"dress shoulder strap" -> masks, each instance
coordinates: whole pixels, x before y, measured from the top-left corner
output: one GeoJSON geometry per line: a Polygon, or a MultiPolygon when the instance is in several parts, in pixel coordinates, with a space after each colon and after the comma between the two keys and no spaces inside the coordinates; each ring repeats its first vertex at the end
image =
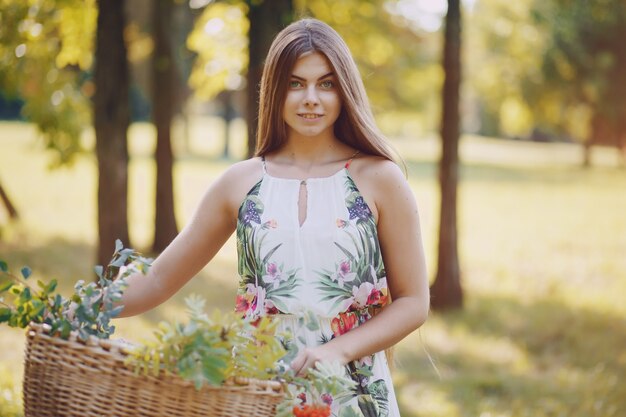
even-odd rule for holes
{"type": "Polygon", "coordinates": [[[348,169],[351,164],[353,160],[360,152],[358,149],[350,158],[346,163],[344,166],[345,169],[348,169]]]}

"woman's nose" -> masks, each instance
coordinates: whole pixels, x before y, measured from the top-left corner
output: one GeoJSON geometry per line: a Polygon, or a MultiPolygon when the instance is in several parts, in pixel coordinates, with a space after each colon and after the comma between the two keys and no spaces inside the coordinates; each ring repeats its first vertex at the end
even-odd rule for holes
{"type": "Polygon", "coordinates": [[[316,86],[310,86],[306,89],[306,93],[304,99],[304,104],[307,105],[317,105],[319,102],[319,98],[318,93],[315,87],[316,86]]]}

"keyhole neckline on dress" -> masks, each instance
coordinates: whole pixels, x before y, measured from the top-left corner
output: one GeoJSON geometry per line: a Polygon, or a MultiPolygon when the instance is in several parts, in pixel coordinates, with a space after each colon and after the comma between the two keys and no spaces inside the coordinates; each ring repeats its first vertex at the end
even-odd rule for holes
{"type": "Polygon", "coordinates": [[[308,189],[306,180],[301,180],[300,183],[298,197],[297,205],[298,223],[300,228],[302,228],[306,221],[308,216],[308,189]]]}

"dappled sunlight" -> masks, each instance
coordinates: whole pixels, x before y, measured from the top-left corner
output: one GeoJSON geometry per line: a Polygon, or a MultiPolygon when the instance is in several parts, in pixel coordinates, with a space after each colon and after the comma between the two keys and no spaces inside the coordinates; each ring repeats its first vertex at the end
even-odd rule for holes
{"type": "MultiPolygon", "coordinates": [[[[21,385],[16,377],[17,372],[7,367],[4,363],[0,362],[0,411],[3,416],[14,415],[21,415],[22,411],[22,392],[21,385]]],[[[19,377],[21,380],[21,362],[15,362],[20,364],[19,377]]]]}
{"type": "Polygon", "coordinates": [[[415,416],[475,416],[479,415],[544,416],[562,415],[583,417],[591,415],[616,416],[625,391],[619,383],[624,377],[624,358],[616,354],[626,343],[626,323],[623,317],[586,309],[575,309],[556,301],[541,300],[533,302],[524,302],[515,297],[473,294],[463,311],[432,315],[419,333],[413,334],[400,344],[397,350],[398,361],[396,383],[405,407],[415,416]],[[433,366],[425,351],[433,358],[433,366]],[[424,403],[429,408],[430,412],[425,412],[424,403]]]}
{"type": "Polygon", "coordinates": [[[463,415],[458,404],[450,398],[446,390],[422,384],[413,384],[404,386],[395,393],[398,397],[403,416],[409,413],[413,416],[446,417],[459,417],[463,415]]]}
{"type": "MultiPolygon", "coordinates": [[[[437,356],[433,356],[434,365],[443,376],[454,372],[454,366],[444,360],[440,361],[436,358],[439,354],[445,357],[462,357],[466,367],[476,366],[481,369],[500,369],[505,368],[512,373],[522,373],[528,370],[530,366],[528,354],[523,348],[518,345],[505,334],[499,335],[485,335],[474,332],[472,328],[461,326],[455,326],[451,328],[445,327],[437,315],[429,319],[428,323],[423,326],[421,341],[415,341],[414,336],[407,341],[413,346],[418,345],[423,342],[427,351],[437,352],[437,356]]],[[[398,351],[402,352],[409,349],[406,342],[399,346],[398,351]]]]}

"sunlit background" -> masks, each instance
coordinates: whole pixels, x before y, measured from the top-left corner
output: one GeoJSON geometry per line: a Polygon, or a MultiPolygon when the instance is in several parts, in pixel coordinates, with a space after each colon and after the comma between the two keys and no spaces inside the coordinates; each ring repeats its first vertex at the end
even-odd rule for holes
{"type": "MultiPolygon", "coordinates": [[[[394,378],[403,417],[626,417],[626,180],[626,3],[621,0],[462,0],[462,67],[458,253],[465,301],[463,309],[432,313],[425,326],[397,345],[394,378]]],[[[0,3],[0,186],[20,216],[14,219],[0,200],[0,258],[16,269],[28,264],[40,280],[58,279],[66,293],[77,279],[90,279],[97,246],[97,164],[93,123],[94,55],[97,13],[96,0],[5,0],[0,3]]],[[[331,24],[346,40],[361,71],[378,124],[406,162],[409,181],[418,201],[431,282],[436,271],[439,222],[439,179],[443,31],[448,2],[440,0],[293,0],[293,16],[314,16],[331,24]]],[[[171,99],[174,109],[172,133],[175,210],[179,229],[187,222],[206,187],[232,163],[247,155],[246,99],[249,37],[249,1],[171,1],[169,36],[176,75],[171,99]]],[[[155,228],[155,160],[156,128],[152,118],[153,98],[166,92],[151,84],[153,70],[163,63],[152,59],[155,49],[153,0],[134,0],[125,2],[127,59],[130,65],[129,192],[128,212],[131,246],[150,252],[155,228]]],[[[211,308],[232,309],[237,280],[235,246],[232,238],[214,260],[173,299],[143,316],[118,321],[118,336],[137,341],[149,336],[159,320],[184,317],[183,299],[192,292],[203,295],[211,308]]],[[[0,325],[0,417],[21,416],[21,387],[24,331],[0,325]]]]}

